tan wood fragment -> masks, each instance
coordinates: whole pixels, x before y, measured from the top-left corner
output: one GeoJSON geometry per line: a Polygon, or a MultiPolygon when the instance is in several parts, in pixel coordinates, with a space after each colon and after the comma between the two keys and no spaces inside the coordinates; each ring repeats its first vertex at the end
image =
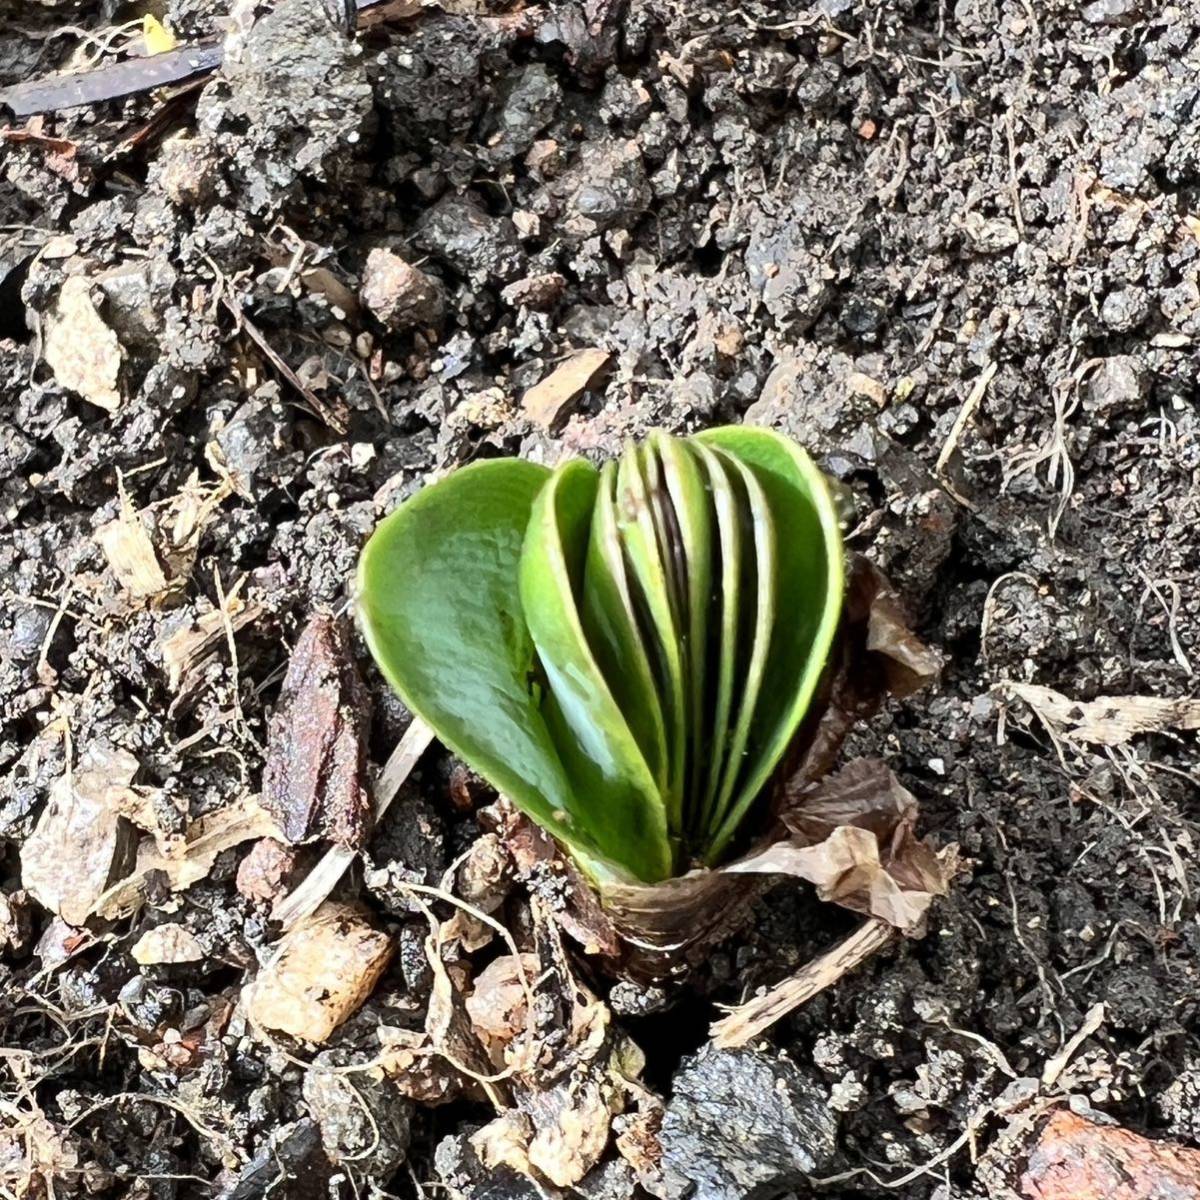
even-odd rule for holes
{"type": "Polygon", "coordinates": [[[521,401],[522,408],[530,419],[547,429],[555,428],[569,413],[571,407],[592,383],[611,358],[610,352],[599,349],[586,349],[577,352],[559,365],[545,378],[525,392],[521,401]]]}

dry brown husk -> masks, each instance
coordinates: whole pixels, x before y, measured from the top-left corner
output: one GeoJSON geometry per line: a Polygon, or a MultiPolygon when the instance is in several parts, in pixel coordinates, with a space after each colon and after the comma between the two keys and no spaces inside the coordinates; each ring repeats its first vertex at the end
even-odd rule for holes
{"type": "Polygon", "coordinates": [[[821,898],[883,920],[910,937],[923,933],[925,915],[935,896],[944,894],[957,862],[953,846],[937,852],[915,835],[918,803],[881,761],[861,758],[833,771],[842,744],[853,726],[872,715],[887,696],[907,697],[936,678],[941,661],[910,632],[902,604],[884,575],[866,557],[852,556],[842,627],[822,685],[822,695],[794,742],[787,764],[778,774],[766,825],[737,858],[718,869],[698,868],[659,885],[594,884],[584,878],[546,834],[518,814],[511,817],[507,839],[519,865],[529,870],[556,860],[570,879],[569,899],[559,918],[567,932],[618,974],[649,983],[686,975],[717,941],[735,932],[745,921],[752,903],[781,876],[801,877],[815,885],[821,898]]]}

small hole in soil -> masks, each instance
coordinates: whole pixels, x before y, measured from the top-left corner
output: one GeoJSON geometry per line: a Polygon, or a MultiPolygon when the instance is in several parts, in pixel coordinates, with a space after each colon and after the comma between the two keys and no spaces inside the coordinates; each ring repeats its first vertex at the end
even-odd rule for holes
{"type": "Polygon", "coordinates": [[[0,338],[11,339],[19,343],[28,343],[33,335],[25,321],[25,308],[21,300],[21,289],[28,273],[29,264],[30,260],[16,267],[0,280],[0,338]]]}
{"type": "Polygon", "coordinates": [[[715,240],[710,239],[705,245],[696,247],[693,252],[693,259],[700,273],[707,277],[713,277],[718,274],[724,261],[725,253],[717,244],[715,240]]]}
{"type": "Polygon", "coordinates": [[[719,1014],[707,998],[688,992],[672,1007],[665,1012],[643,1017],[623,1017],[622,1022],[633,1039],[645,1051],[646,1063],[643,1079],[650,1086],[661,1093],[670,1093],[672,1080],[682,1059],[700,1049],[708,1039],[709,1025],[719,1014]]]}

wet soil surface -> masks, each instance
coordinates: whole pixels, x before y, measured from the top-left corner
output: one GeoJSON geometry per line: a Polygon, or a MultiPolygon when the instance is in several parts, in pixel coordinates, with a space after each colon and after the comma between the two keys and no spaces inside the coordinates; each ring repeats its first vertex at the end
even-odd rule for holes
{"type": "MultiPolygon", "coordinates": [[[[495,797],[439,750],[429,751],[341,888],[399,948],[364,1007],[319,1050],[255,1032],[236,1003],[276,937],[267,900],[305,872],[341,817],[319,813],[290,846],[231,844],[184,889],[153,870],[135,916],[89,918],[89,899],[126,873],[125,821],[171,836],[263,787],[264,756],[291,648],[313,612],[343,610],[358,549],[378,518],[438,471],[494,454],[606,456],[655,425],[681,431],[742,420],[784,430],[809,447],[858,505],[851,543],[887,570],[947,667],[937,688],[886,708],[847,749],[884,756],[922,803],[924,831],[960,846],[968,868],[933,912],[927,937],[890,946],[742,1051],[704,1050],[710,1019],[834,944],[857,920],[789,883],[766,896],[747,931],[714,951],[697,979],[672,992],[613,989],[614,1018],[647,1055],[643,1080],[664,1100],[659,1173],[638,1175],[611,1146],[577,1194],[693,1196],[1008,1196],[1020,1173],[999,1132],[1064,1098],[1144,1132],[1200,1142],[1198,754],[1187,720],[1112,740],[1021,695],[1188,697],[1199,669],[1200,23],[1187,6],[1106,0],[1064,6],[1001,0],[712,4],[601,0],[512,9],[399,5],[352,40],[311,0],[235,4],[231,19],[206,0],[167,0],[161,15],[179,38],[226,37],[225,71],[177,95],[149,92],[0,129],[0,920],[1,1172],[9,1195],[73,1196],[539,1195],[509,1166],[484,1166],[467,1137],[494,1115],[481,1092],[407,1099],[380,1073],[334,1071],[379,1055],[378,1028],[419,1028],[434,983],[420,948],[428,928],[403,881],[433,883],[484,831],[475,811],[495,797]],[[86,862],[34,832],[67,779],[67,802],[99,804],[111,834],[86,862]],[[579,349],[609,351],[608,369],[562,404],[523,406],[522,394],[579,349]]],[[[139,13],[107,1],[25,5],[0,34],[0,85],[141,49],[140,34],[112,32],[139,13]]],[[[381,765],[409,720],[354,642],[371,707],[366,754],[381,765]]]]}

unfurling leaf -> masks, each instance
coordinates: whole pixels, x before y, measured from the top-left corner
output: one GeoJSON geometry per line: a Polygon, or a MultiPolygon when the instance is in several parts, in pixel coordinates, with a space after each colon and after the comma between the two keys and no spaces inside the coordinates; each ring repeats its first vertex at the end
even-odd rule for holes
{"type": "Polygon", "coordinates": [[[825,480],[798,446],[771,431],[730,426],[683,439],[657,432],[599,471],[580,459],[550,470],[515,459],[474,464],[427,488],[382,522],[363,552],[359,572],[359,613],[369,646],[388,680],[445,743],[562,842],[593,879],[655,882],[724,857],[775,772],[812,704],[837,631],[843,594],[843,556],[837,517],[825,480]]]}

